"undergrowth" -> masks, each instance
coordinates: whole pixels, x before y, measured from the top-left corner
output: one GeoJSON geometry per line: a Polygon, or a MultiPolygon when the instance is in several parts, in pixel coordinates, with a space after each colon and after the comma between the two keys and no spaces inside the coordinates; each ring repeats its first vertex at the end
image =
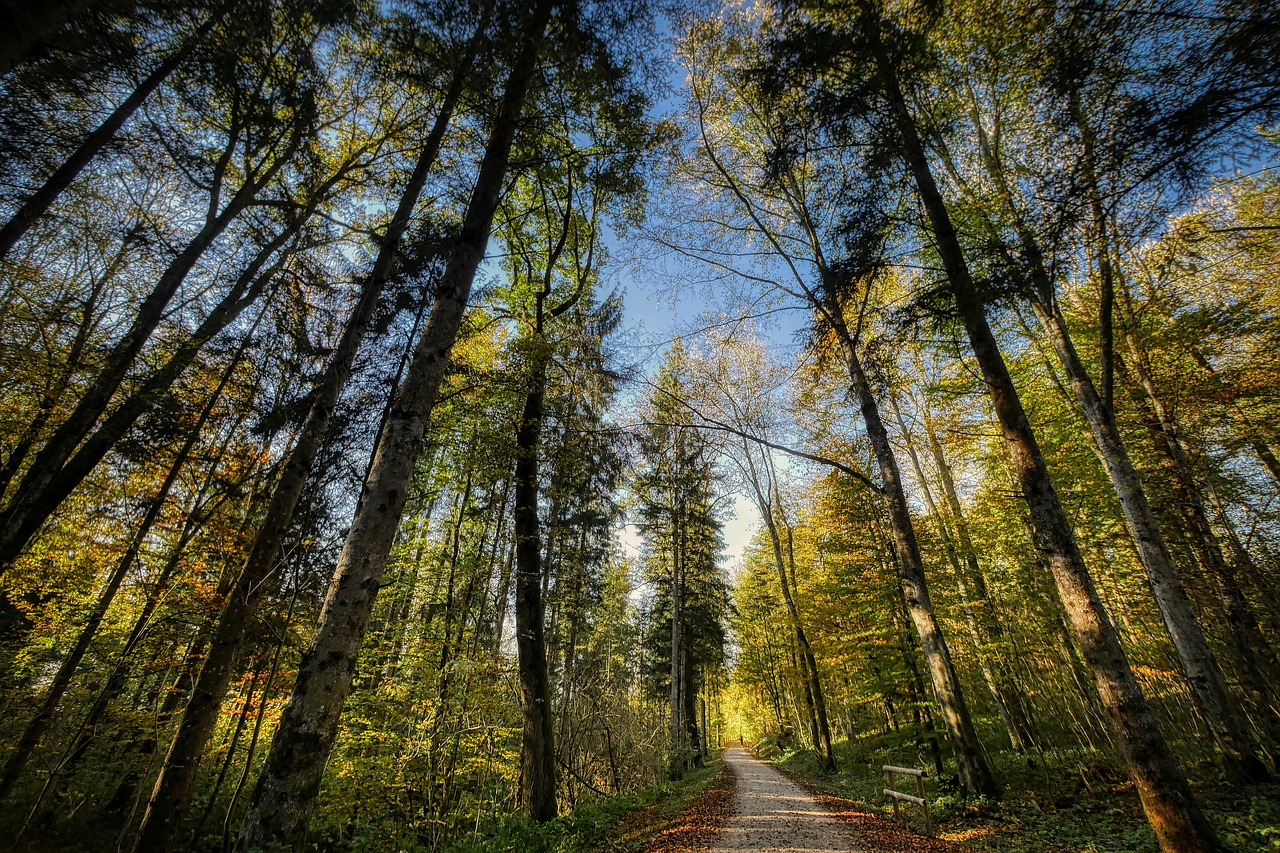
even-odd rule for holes
{"type": "Polygon", "coordinates": [[[692,771],[679,781],[661,784],[632,795],[606,798],[580,807],[550,822],[539,824],[531,822],[519,815],[507,815],[482,835],[456,841],[444,848],[445,853],[600,853],[642,853],[662,826],[685,810],[698,794],[713,784],[720,774],[722,763],[717,758],[703,768],[692,771]],[[645,819],[642,826],[629,818],[643,810],[645,819]]]}

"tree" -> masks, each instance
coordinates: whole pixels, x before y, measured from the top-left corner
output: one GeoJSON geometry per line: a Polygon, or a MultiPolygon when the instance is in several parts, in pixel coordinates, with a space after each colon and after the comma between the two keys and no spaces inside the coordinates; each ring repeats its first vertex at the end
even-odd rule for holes
{"type": "Polygon", "coordinates": [[[927,17],[915,26],[886,19],[881,8],[865,2],[850,9],[851,17],[840,21],[820,20],[800,25],[777,43],[778,58],[787,58],[793,69],[815,61],[819,66],[859,45],[858,73],[833,97],[846,107],[846,121],[857,115],[872,122],[873,132],[910,177],[926,217],[926,226],[946,276],[946,283],[989,392],[995,412],[1009,446],[1011,460],[1029,508],[1036,544],[1049,561],[1060,595],[1095,678],[1119,745],[1161,845],[1170,850],[1215,850],[1221,847],[1195,800],[1181,768],[1160,733],[1085,564],[994,334],[946,203],[935,180],[927,147],[903,85],[923,77],[929,67],[928,36],[934,21],[927,17]]]}
{"type": "Polygon", "coordinates": [[[403,241],[457,105],[471,75],[473,65],[488,24],[487,8],[464,46],[440,99],[435,122],[426,136],[393,215],[379,239],[377,255],[324,372],[314,390],[307,418],[281,473],[243,569],[225,605],[217,629],[158,776],[134,848],[153,849],[171,845],[180,809],[185,803],[200,755],[216,722],[235,664],[237,653],[280,560],[283,541],[329,426],[332,413],[349,379],[355,358],[399,255],[403,241]]]}
{"type": "Polygon", "coordinates": [[[520,115],[554,3],[543,0],[528,19],[501,100],[457,243],[442,275],[435,302],[421,334],[377,445],[357,512],[333,578],[312,644],[307,652],[240,831],[238,848],[247,850],[271,840],[293,841],[301,835],[319,787],[324,764],[334,739],[343,701],[349,691],[354,664],[404,503],[406,489],[465,308],[471,285],[484,253],[520,115]]]}
{"type": "MultiPolygon", "coordinates": [[[[1001,147],[1018,133],[1020,104],[1002,104],[987,118],[978,102],[969,103],[978,159],[998,212],[984,223],[998,246],[1006,229],[1013,232],[1000,250],[1020,280],[1047,339],[1063,366],[1068,385],[1093,437],[1096,451],[1110,477],[1193,694],[1224,753],[1226,770],[1258,780],[1269,775],[1255,756],[1244,721],[1198,620],[1117,424],[1112,389],[1113,336],[1111,317],[1118,269],[1112,262],[1110,218],[1104,206],[1100,167],[1108,167],[1111,185],[1124,184],[1123,166],[1113,166],[1125,132],[1108,126],[1116,121],[1123,129],[1133,123],[1125,118],[1145,111],[1142,99],[1128,95],[1128,79],[1139,75],[1138,69],[1105,66],[1109,57],[1125,57],[1122,45],[1145,35],[1132,25],[1102,14],[1068,22],[1061,36],[1049,39],[1049,49],[1073,57],[1096,51],[1099,44],[1110,45],[1096,60],[1085,64],[1071,59],[1043,60],[1051,77],[1061,68],[1066,79],[1056,79],[1045,99],[1065,88],[1068,115],[1058,121],[1078,133],[1077,177],[1056,179],[1061,185],[1080,186],[1088,199],[1087,229],[1099,287],[1100,378],[1095,385],[1068,329],[1054,270],[1069,268],[1071,259],[1050,257],[1054,252],[1038,234],[1057,232],[1072,214],[1062,210],[1032,210],[1015,196],[1001,147]],[[1109,155],[1098,153],[1104,143],[1109,155]],[[995,139],[985,128],[990,123],[995,139]]],[[[991,61],[1002,69],[1016,63],[997,40],[986,52],[1005,58],[991,61]]],[[[975,188],[958,171],[951,178],[976,202],[975,188]]],[[[1003,40],[1004,35],[973,27],[976,36],[1003,40]]],[[[1035,80],[1036,72],[1028,67],[1021,75],[1035,80]]],[[[952,163],[955,153],[944,153],[944,161],[952,163]]],[[[933,143],[942,150],[949,143],[939,140],[933,143]]],[[[1053,197],[1038,192],[1030,198],[1053,197]]],[[[1055,178],[1040,178],[1052,186],[1055,178]]],[[[1041,25],[1055,28],[1055,20],[1041,25]]]]}
{"type": "Polygon", "coordinates": [[[662,582],[649,608],[653,688],[666,688],[669,725],[669,777],[678,779],[692,766],[700,766],[705,760],[696,709],[698,694],[723,655],[726,596],[717,561],[720,545],[720,524],[716,516],[712,497],[711,445],[698,429],[685,425],[684,386],[689,382],[687,356],[679,340],[668,353],[649,400],[647,422],[637,440],[643,464],[633,488],[636,493],[642,533],[646,545],[648,573],[662,582]]]}

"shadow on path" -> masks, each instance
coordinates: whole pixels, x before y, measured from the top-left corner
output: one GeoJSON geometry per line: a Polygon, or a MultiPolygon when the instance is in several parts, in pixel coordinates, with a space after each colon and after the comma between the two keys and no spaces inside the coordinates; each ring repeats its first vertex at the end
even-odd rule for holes
{"type": "Polygon", "coordinates": [[[867,850],[858,844],[844,826],[806,792],[775,769],[757,760],[744,749],[731,747],[725,751],[725,760],[737,780],[737,788],[732,815],[721,830],[712,851],[750,851],[754,853],[843,853],[867,850]]]}

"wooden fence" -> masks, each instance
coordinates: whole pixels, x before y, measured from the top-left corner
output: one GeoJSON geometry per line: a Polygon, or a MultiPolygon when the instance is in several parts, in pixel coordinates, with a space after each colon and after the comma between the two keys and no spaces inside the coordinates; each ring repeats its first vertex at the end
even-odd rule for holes
{"type": "Polygon", "coordinates": [[[927,775],[926,771],[887,765],[882,768],[885,773],[887,786],[884,790],[885,795],[891,798],[895,819],[899,819],[899,801],[905,801],[919,805],[922,809],[926,835],[933,835],[932,829],[924,787],[924,779],[927,775]],[[918,795],[916,796],[894,790],[893,778],[895,774],[905,775],[915,777],[918,795]]]}

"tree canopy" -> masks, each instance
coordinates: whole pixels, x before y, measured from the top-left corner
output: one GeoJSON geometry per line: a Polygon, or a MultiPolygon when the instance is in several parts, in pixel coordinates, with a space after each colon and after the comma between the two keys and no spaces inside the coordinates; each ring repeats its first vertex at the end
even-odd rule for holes
{"type": "Polygon", "coordinates": [[[0,791],[0,826],[16,849],[497,849],[539,824],[685,776],[731,740],[749,740],[875,805],[882,764],[928,767],[942,826],[982,850],[986,830],[1034,809],[1045,821],[1022,849],[1263,850],[1280,826],[1280,177],[1280,11],[1258,0],[656,2],[652,0],[192,0],[0,3],[0,791]]]}

